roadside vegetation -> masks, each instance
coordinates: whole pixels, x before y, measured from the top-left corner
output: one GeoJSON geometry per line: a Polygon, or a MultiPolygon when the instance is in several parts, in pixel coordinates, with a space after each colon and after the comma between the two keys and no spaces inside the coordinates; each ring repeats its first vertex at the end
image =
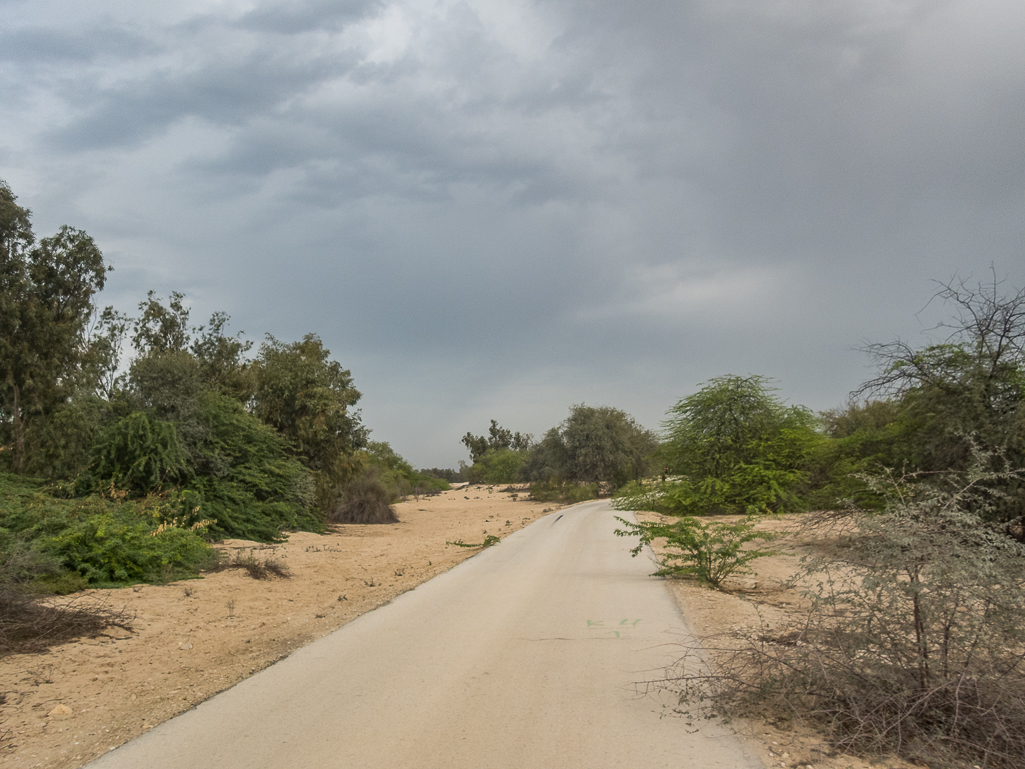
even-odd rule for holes
{"type": "Polygon", "coordinates": [[[987,285],[944,284],[936,296],[955,310],[941,342],[918,349],[903,342],[868,345],[880,373],[855,391],[847,407],[817,415],[780,403],[764,378],[727,376],[714,379],[669,410],[658,455],[665,463],[665,474],[624,486],[613,501],[616,508],[661,513],[662,520],[635,524],[621,519],[619,534],[662,543],[665,556],[657,575],[694,577],[715,588],[765,554],[754,526],[759,518],[780,513],[801,513],[803,533],[835,545],[831,552],[807,559],[794,580],[804,587],[804,610],[790,615],[790,625],[750,641],[715,639],[711,658],[700,648],[691,649],[665,682],[680,691],[683,704],[718,716],[751,715],[816,724],[838,749],[871,757],[892,754],[933,767],[1025,768],[1025,291],[1006,293],[996,280],[987,285]]]}
{"type": "MultiPolygon", "coordinates": [[[[0,651],[31,646],[32,627],[40,640],[62,638],[50,619],[72,634],[90,626],[86,604],[61,614],[43,597],[86,589],[188,578],[219,563],[211,542],[231,538],[278,543],[292,530],[323,531],[328,523],[367,518],[367,500],[374,499],[373,522],[396,521],[391,504],[405,496],[448,488],[447,480],[416,471],[384,442],[372,442],[356,407],[361,396],[348,372],[313,333],[291,343],[269,336],[258,346],[229,330],[229,316],[216,312],[205,324],[193,325],[186,298],[177,292],[164,299],[150,292],[131,316],[96,303],[111,268],[86,232],[63,226],[55,236],[36,239],[29,211],[19,205],[8,184],[0,183],[0,600],[0,651]],[[343,512],[362,507],[362,517],[343,512]]],[[[98,622],[128,621],[95,606],[98,622]]]]}
{"type": "Polygon", "coordinates": [[[674,681],[684,698],[717,714],[770,713],[817,723],[839,749],[870,754],[893,752],[931,766],[1025,768],[1025,292],[959,281],[941,285],[936,297],[954,310],[935,343],[917,348],[903,341],[867,345],[878,374],[855,389],[847,405],[819,414],[781,401],[768,377],[730,374],[711,379],[670,407],[657,434],[617,408],[579,404],[538,439],[491,422],[486,434],[463,436],[470,462],[457,469],[416,470],[384,442],[372,441],[356,407],[362,395],[316,333],[288,343],[268,335],[255,349],[222,312],[194,327],[184,295],[145,296],[133,317],[95,303],[111,269],[88,234],[67,226],[39,241],[10,187],[0,184],[0,652],[42,649],[80,633],[132,622],[107,606],[50,599],[93,587],[176,580],[213,568],[239,568],[259,577],[288,576],[280,564],[243,560],[221,563],[211,543],[228,538],[279,543],[291,530],[322,531],[330,524],[388,523],[397,520],[391,505],[403,497],[437,493],[453,482],[528,485],[534,500],[570,503],[610,495],[617,510],[657,513],[660,520],[620,521],[619,535],[665,546],[660,576],[693,578],[720,590],[774,547],[757,523],[769,515],[801,514],[805,526],[838,545],[829,558],[809,559],[796,577],[805,588],[806,613],[784,632],[716,652],[717,668],[697,656],[682,661],[674,681]]]}

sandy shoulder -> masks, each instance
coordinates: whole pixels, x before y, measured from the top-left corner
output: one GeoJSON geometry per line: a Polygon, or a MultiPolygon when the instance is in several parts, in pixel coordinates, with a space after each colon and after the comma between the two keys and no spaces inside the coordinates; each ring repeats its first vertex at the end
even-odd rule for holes
{"type": "Polygon", "coordinates": [[[445,544],[449,541],[480,542],[490,533],[502,538],[552,511],[557,505],[515,499],[495,488],[473,487],[395,505],[402,523],[385,526],[341,526],[327,535],[296,533],[284,545],[265,545],[235,540],[223,543],[224,551],[252,550],[257,559],[271,557],[287,565],[293,575],[288,579],[255,580],[238,570],[210,574],[201,579],[123,589],[90,591],[88,595],[134,614],[133,633],[112,627],[106,634],[53,648],[48,653],[11,655],[0,660],[0,767],[64,769],[78,766],[213,696],[305,645],[458,564],[479,551],[445,544]]]}

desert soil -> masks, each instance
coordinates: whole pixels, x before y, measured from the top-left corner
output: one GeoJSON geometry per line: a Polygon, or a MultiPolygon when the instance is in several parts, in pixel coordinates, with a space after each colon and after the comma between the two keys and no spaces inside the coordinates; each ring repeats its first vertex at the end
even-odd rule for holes
{"type": "MultiPolygon", "coordinates": [[[[453,546],[450,542],[480,543],[489,534],[503,537],[558,508],[557,504],[528,501],[526,492],[508,493],[493,487],[469,487],[398,504],[399,525],[339,526],[326,535],[295,533],[284,544],[269,545],[233,540],[218,545],[229,555],[251,552],[259,562],[270,557],[288,567],[291,577],[255,580],[242,570],[220,571],[196,580],[112,590],[91,590],[85,598],[124,608],[133,619],[131,632],[111,627],[104,634],[55,647],[45,653],[8,655],[0,660],[0,767],[75,768],[199,703],[475,554],[478,549],[453,546]]],[[[791,538],[778,556],[757,561],[757,576],[738,580],[724,593],[673,579],[671,589],[698,636],[753,637],[799,608],[799,596],[783,584],[797,568],[800,554],[819,544],[791,538]]],[[[737,722],[768,766],[865,769],[869,764],[848,756],[834,756],[822,740],[807,728],[782,728],[762,722],[737,722]]],[[[766,525],[784,529],[788,522],[772,521],[766,525]]],[[[908,766],[896,761],[886,762],[896,769],[908,766]]]]}

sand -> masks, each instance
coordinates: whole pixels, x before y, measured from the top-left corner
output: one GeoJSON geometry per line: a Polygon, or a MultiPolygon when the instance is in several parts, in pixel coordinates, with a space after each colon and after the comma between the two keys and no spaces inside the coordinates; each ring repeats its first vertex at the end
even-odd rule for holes
{"type": "MultiPolygon", "coordinates": [[[[400,524],[376,526],[339,526],[325,536],[298,532],[278,546],[231,540],[219,545],[229,556],[239,551],[286,565],[292,577],[256,580],[240,569],[211,573],[200,579],[119,589],[89,591],[87,597],[122,607],[133,617],[131,632],[111,627],[103,634],[54,647],[46,653],[10,655],[0,660],[0,767],[75,768],[186,710],[475,554],[479,549],[454,546],[447,542],[479,543],[488,535],[503,537],[561,506],[529,500],[525,491],[505,492],[496,487],[468,487],[397,504],[400,524]]],[[[737,581],[727,593],[673,580],[673,593],[699,635],[755,633],[771,612],[786,611],[798,598],[782,584],[796,569],[800,544],[775,557],[758,561],[758,577],[737,581]]],[[[847,756],[832,756],[822,740],[808,729],[779,729],[761,722],[740,722],[737,727],[753,741],[768,766],[811,766],[829,769],[861,769],[869,765],[847,756]]]]}

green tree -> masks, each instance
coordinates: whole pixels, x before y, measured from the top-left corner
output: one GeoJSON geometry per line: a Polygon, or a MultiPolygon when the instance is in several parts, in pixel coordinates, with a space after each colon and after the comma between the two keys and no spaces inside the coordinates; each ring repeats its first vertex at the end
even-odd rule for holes
{"type": "Polygon", "coordinates": [[[710,380],[698,392],[683,399],[669,411],[665,427],[663,451],[677,479],[668,483],[658,499],[666,511],[680,514],[765,512],[782,510],[795,503],[794,491],[806,476],[807,464],[821,438],[817,432],[815,418],[806,408],[786,406],[774,396],[768,380],[764,377],[727,375],[710,380]]]}
{"type": "Polygon", "coordinates": [[[183,351],[187,349],[190,339],[188,324],[190,310],[184,304],[184,294],[172,291],[166,308],[153,291],[149,291],[146,300],[137,305],[142,314],[132,321],[133,331],[132,343],[140,355],[173,351],[183,351]]]}
{"type": "Polygon", "coordinates": [[[201,372],[208,385],[244,404],[248,404],[253,396],[254,387],[252,371],[246,356],[253,345],[250,341],[243,339],[242,331],[233,336],[226,335],[225,330],[230,319],[224,312],[215,312],[207,325],[194,329],[194,338],[189,348],[200,364],[201,372]]]}
{"type": "MultiPolygon", "coordinates": [[[[881,373],[858,389],[857,394],[881,396],[899,405],[891,457],[893,464],[924,472],[965,471],[977,448],[1016,467],[1025,466],[1025,289],[1003,294],[1001,283],[994,278],[991,283],[971,286],[962,280],[943,285],[935,298],[955,307],[954,317],[938,327],[948,333],[945,341],[918,349],[903,341],[871,345],[865,349],[876,361],[881,373]]],[[[1019,478],[1007,478],[994,485],[1005,495],[1004,502],[986,507],[995,520],[1010,524],[1022,519],[1025,485],[1019,478]]]]}
{"type": "Polygon", "coordinates": [[[595,484],[614,489],[630,481],[644,477],[652,468],[652,457],[659,444],[656,436],[636,423],[634,419],[621,410],[606,406],[596,407],[580,404],[572,407],[569,416],[557,427],[546,432],[541,442],[532,449],[524,467],[524,473],[530,481],[570,481],[578,483],[595,484]]]}
{"type": "Polygon", "coordinates": [[[254,412],[261,420],[275,428],[289,440],[295,453],[317,477],[318,501],[322,509],[327,509],[336,501],[340,487],[351,473],[353,453],[367,445],[367,430],[361,423],[359,411],[352,409],[362,395],[353,387],[351,373],[329,357],[330,353],[316,334],[308,334],[298,342],[284,343],[269,335],[254,363],[255,381],[254,412]]]}
{"type": "Polygon", "coordinates": [[[462,442],[470,452],[471,462],[476,463],[488,452],[502,450],[523,451],[529,449],[533,442],[533,435],[515,432],[499,426],[496,420],[491,419],[488,436],[475,436],[469,432],[462,438],[462,442]]]}
{"type": "Polygon", "coordinates": [[[100,251],[86,233],[68,226],[61,227],[57,234],[36,243],[30,225],[30,211],[19,206],[8,185],[0,181],[0,425],[3,429],[5,442],[12,445],[11,466],[15,472],[22,472],[25,464],[25,436],[29,422],[62,403],[80,370],[84,355],[86,326],[92,313],[92,298],[104,285],[107,270],[100,251]]]}

